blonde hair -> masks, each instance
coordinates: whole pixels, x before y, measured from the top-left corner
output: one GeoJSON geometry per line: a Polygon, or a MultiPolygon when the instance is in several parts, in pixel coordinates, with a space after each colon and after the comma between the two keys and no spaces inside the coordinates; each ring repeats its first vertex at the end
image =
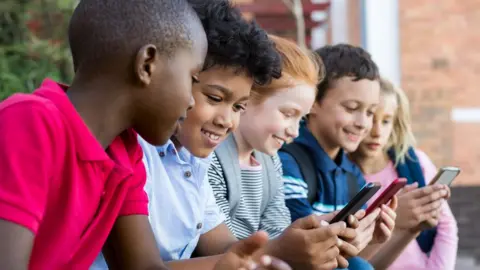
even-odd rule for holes
{"type": "Polygon", "coordinates": [[[300,84],[299,81],[313,87],[317,91],[316,85],[324,78],[324,67],[320,58],[312,52],[308,51],[302,49],[292,41],[273,35],[269,35],[270,39],[274,42],[277,50],[282,58],[282,76],[278,79],[274,79],[270,84],[259,86],[261,85],[254,85],[251,94],[251,99],[257,103],[261,103],[268,97],[282,89],[294,87],[300,84]]]}
{"type": "Polygon", "coordinates": [[[406,161],[404,160],[408,157],[408,150],[416,144],[416,141],[411,126],[411,120],[409,100],[404,91],[398,87],[394,86],[391,82],[384,78],[380,78],[381,95],[394,95],[397,103],[397,108],[394,116],[393,125],[393,130],[388,140],[386,147],[387,150],[391,149],[394,151],[396,159],[395,161],[395,166],[406,161]]]}

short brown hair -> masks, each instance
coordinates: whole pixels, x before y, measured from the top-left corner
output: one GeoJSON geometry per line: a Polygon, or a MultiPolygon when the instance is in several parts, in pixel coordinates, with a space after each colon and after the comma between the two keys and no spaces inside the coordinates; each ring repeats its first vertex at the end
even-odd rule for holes
{"type": "Polygon", "coordinates": [[[367,79],[372,81],[379,80],[379,71],[378,67],[367,51],[362,48],[348,44],[339,44],[335,45],[327,45],[314,51],[321,59],[325,68],[325,78],[318,85],[318,91],[316,101],[319,102],[323,100],[327,91],[335,86],[336,81],[344,77],[352,77],[355,82],[363,79],[367,79]]]}

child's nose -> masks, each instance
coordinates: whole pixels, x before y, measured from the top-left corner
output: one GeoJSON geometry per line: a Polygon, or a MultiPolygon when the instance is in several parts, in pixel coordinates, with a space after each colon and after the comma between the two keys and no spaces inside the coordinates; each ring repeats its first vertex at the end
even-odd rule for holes
{"type": "Polygon", "coordinates": [[[374,123],[372,127],[371,132],[370,132],[372,137],[380,137],[380,127],[378,123],[374,123]]]}

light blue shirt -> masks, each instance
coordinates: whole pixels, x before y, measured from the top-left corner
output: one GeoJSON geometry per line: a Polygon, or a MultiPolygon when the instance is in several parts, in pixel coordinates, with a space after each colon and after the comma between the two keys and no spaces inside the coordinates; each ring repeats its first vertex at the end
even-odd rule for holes
{"type": "MultiPolygon", "coordinates": [[[[216,203],[212,189],[209,183],[207,174],[210,163],[210,158],[203,159],[195,157],[184,148],[177,151],[171,141],[161,147],[155,147],[139,137],[139,141],[144,153],[143,160],[147,175],[147,180],[145,188],[149,199],[149,218],[161,256],[164,261],[170,261],[190,258],[199,240],[200,235],[207,232],[221,224],[226,219],[216,203]]],[[[98,257],[91,269],[107,269],[107,265],[101,256],[98,257]]]]}

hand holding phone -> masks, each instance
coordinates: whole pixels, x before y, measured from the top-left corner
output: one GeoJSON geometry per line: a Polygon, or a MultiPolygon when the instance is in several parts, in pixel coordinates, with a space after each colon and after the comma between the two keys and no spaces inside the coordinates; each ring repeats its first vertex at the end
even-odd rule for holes
{"type": "Polygon", "coordinates": [[[366,202],[381,188],[381,184],[376,182],[368,183],[354,196],[354,198],[329,222],[332,223],[343,221],[348,224],[347,220],[350,215],[354,215],[357,211],[361,209],[366,202]]]}
{"type": "Polygon", "coordinates": [[[374,202],[370,204],[366,211],[366,215],[368,215],[372,212],[377,208],[384,204],[388,203],[393,197],[395,195],[407,184],[407,179],[403,178],[399,178],[399,179],[394,180],[382,193],[374,202]]]}

